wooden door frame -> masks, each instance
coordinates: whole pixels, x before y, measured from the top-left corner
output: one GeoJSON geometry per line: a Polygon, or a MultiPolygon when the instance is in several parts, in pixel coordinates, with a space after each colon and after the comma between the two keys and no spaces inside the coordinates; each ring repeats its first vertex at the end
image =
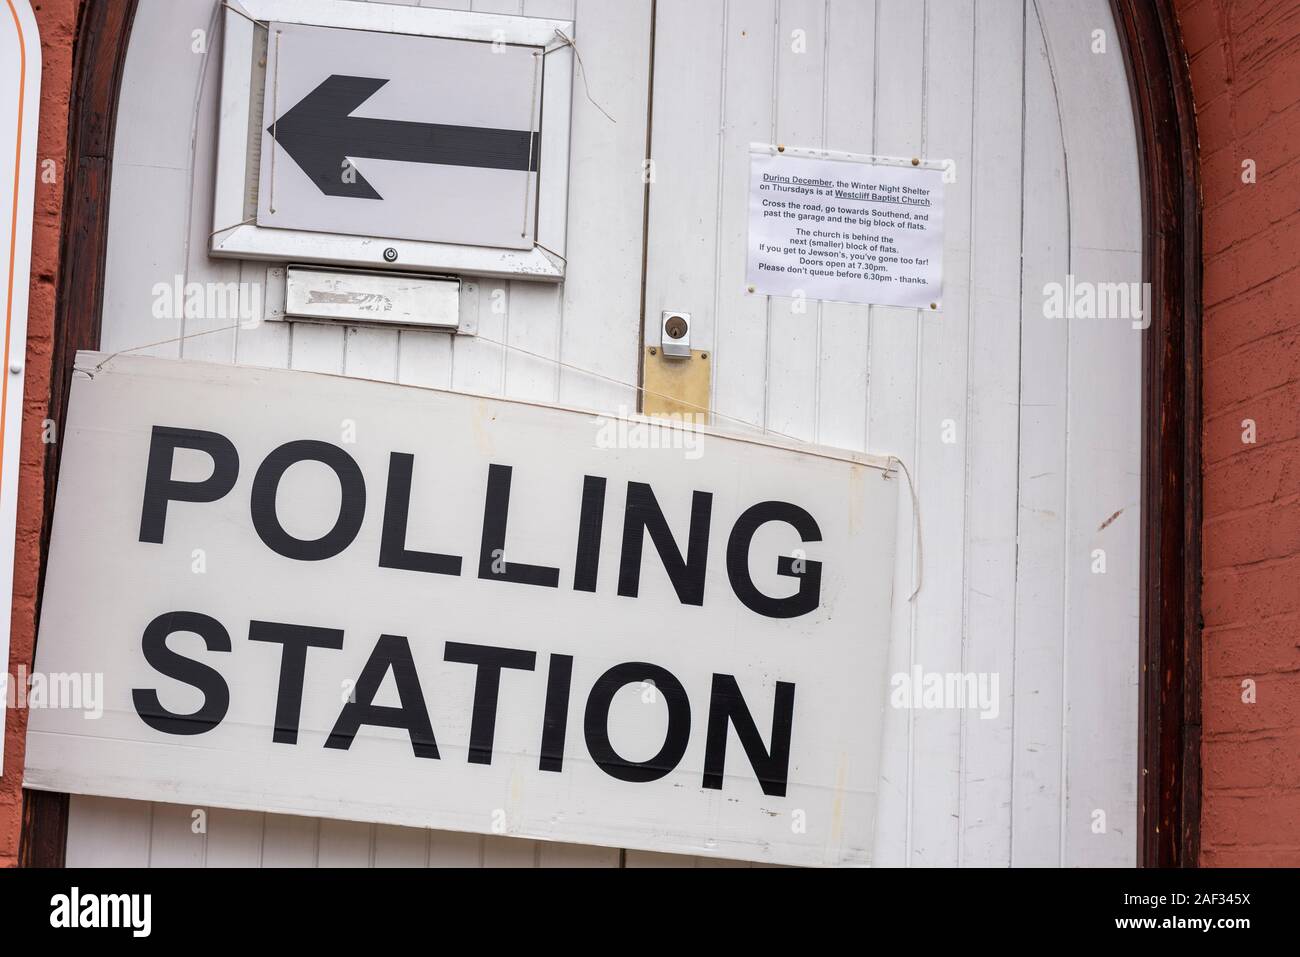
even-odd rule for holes
{"type": "Polygon", "coordinates": [[[1129,74],[1142,167],[1144,230],[1144,279],[1151,284],[1151,324],[1143,339],[1142,428],[1141,648],[1138,789],[1138,863],[1143,866],[1196,866],[1199,859],[1201,780],[1201,507],[1201,339],[1202,285],[1200,163],[1191,80],[1173,0],[1111,0],[1129,74]]]}
{"type": "MultiPolygon", "coordinates": [[[[1152,321],[1143,341],[1141,604],[1138,800],[1138,863],[1144,866],[1191,866],[1199,856],[1201,659],[1200,644],[1201,214],[1198,153],[1191,83],[1172,0],[1110,0],[1130,81],[1142,168],[1144,232],[1144,279],[1151,284],[1152,321]]],[[[113,149],[118,97],[137,0],[84,0],[80,11],[69,122],[69,134],[49,418],[62,426],[67,406],[73,357],[77,350],[99,347],[113,149]]],[[[62,866],[66,854],[68,795],[26,791],[20,861],[23,866],[62,866]]],[[[61,445],[46,446],[44,511],[40,549],[43,584],[61,445]]]]}

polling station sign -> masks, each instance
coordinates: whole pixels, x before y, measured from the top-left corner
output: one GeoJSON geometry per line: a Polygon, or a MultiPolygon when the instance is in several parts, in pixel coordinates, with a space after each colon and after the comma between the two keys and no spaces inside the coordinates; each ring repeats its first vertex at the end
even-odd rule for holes
{"type": "Polygon", "coordinates": [[[869,863],[880,762],[898,479],[882,459],[535,405],[309,373],[81,353],[64,444],[36,664],[43,673],[103,674],[102,717],[63,708],[31,713],[25,784],[33,788],[795,864],[869,863]]]}

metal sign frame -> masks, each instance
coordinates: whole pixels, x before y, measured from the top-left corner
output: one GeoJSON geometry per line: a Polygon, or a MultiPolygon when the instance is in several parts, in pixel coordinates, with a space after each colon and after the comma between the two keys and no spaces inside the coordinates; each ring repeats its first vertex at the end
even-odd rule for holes
{"type": "Polygon", "coordinates": [[[571,21],[455,11],[343,0],[230,0],[225,9],[218,155],[211,254],[218,257],[435,272],[558,281],[564,279],[567,224],[569,149],[575,24],[571,21]],[[537,191],[537,234],[532,250],[517,250],[261,227],[254,224],[261,142],[261,100],[266,86],[265,24],[272,21],[344,29],[539,47],[544,49],[541,106],[547,133],[540,142],[539,175],[537,191]]]}

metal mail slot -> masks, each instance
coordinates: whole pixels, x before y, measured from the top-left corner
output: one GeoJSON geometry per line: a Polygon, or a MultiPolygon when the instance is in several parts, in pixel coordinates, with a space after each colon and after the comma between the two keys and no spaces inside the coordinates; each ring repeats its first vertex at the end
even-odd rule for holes
{"type": "Polygon", "coordinates": [[[325,321],[427,327],[456,331],[460,328],[462,284],[458,279],[290,266],[287,271],[286,315],[291,318],[325,321]]]}

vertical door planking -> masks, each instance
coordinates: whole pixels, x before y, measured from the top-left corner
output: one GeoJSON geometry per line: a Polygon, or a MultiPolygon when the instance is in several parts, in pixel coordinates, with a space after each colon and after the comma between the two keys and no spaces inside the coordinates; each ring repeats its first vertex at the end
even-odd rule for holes
{"type": "MultiPolygon", "coordinates": [[[[371,866],[374,841],[375,825],[358,822],[327,819],[320,819],[317,867],[349,867],[354,868],[371,866]]],[[[417,837],[421,832],[415,831],[417,837]]]]}
{"type": "Polygon", "coordinates": [[[97,867],[145,867],[149,865],[153,805],[149,803],[75,794],[70,796],[66,865],[70,868],[97,867]]]}
{"type": "Polygon", "coordinates": [[[611,411],[637,409],[645,201],[641,170],[646,155],[652,25],[650,0],[628,0],[615,4],[594,0],[579,0],[575,14],[583,64],[576,79],[573,100],[566,280],[563,289],[563,321],[560,333],[560,404],[611,411]]]}
{"type": "MultiPolygon", "coordinates": [[[[930,4],[926,41],[926,159],[948,163],[949,180],[945,188],[944,288],[942,310],[920,312],[917,424],[913,475],[921,503],[922,587],[913,602],[915,616],[914,661],[926,673],[956,673],[963,670],[964,631],[962,589],[937,584],[964,581],[967,464],[971,448],[967,432],[971,322],[972,233],[976,228],[972,202],[980,170],[974,161],[976,94],[975,74],[976,2],[944,3],[942,16],[930,4]]],[[[931,829],[944,837],[942,852],[937,841],[927,863],[956,863],[955,846],[946,842],[959,818],[962,759],[961,712],[957,710],[914,708],[911,715],[914,760],[926,762],[923,790],[912,826],[931,829]]]]}
{"type": "Polygon", "coordinates": [[[319,861],[318,852],[321,820],[313,818],[266,813],[263,837],[262,867],[316,867],[319,861]]]}
{"type": "MultiPolygon", "coordinates": [[[[215,259],[207,254],[213,227],[214,190],[212,182],[202,174],[206,168],[197,157],[215,154],[220,100],[221,63],[217,39],[224,10],[217,4],[193,27],[190,51],[197,70],[189,91],[193,102],[179,116],[189,116],[193,126],[184,140],[192,152],[187,161],[189,201],[183,205],[187,215],[183,282],[202,290],[201,307],[193,312],[187,307],[182,324],[181,357],[203,361],[230,362],[234,360],[238,327],[257,309],[251,294],[241,283],[242,271],[239,261],[215,259]]],[[[201,4],[190,16],[202,14],[201,4]]]]}
{"type": "Polygon", "coordinates": [[[482,835],[459,832],[435,830],[430,833],[429,859],[430,865],[436,867],[454,867],[477,868],[485,866],[485,858],[484,847],[486,838],[482,835]]]}
{"type": "Polygon", "coordinates": [[[976,181],[972,223],[969,374],[972,399],[966,436],[969,444],[965,558],[965,649],[961,671],[999,682],[1000,705],[996,717],[984,717],[977,708],[962,709],[963,770],[960,806],[962,841],[956,863],[1006,866],[1010,841],[1012,730],[1011,686],[1015,656],[1016,540],[1020,389],[1021,235],[1024,0],[988,0],[976,4],[973,161],[976,181]]]}
{"type": "Polygon", "coordinates": [[[1066,484],[1068,473],[1066,415],[1069,399],[1067,324],[1044,316],[1042,291],[1049,282],[1062,282],[1069,269],[1069,220],[1065,153],[1060,134],[1051,68],[1035,4],[1026,10],[1025,127],[1022,247],[1021,397],[1015,674],[1011,864],[1019,866],[1055,866],[1061,864],[1062,753],[1060,729],[1064,718],[1063,674],[1066,484]]]}
{"type": "MultiPolygon", "coordinates": [[[[722,63],[721,158],[718,171],[720,197],[717,216],[718,255],[715,261],[698,264],[697,269],[717,269],[714,315],[714,350],[711,354],[713,406],[718,426],[732,431],[763,428],[766,405],[768,300],[746,294],[747,250],[747,218],[750,171],[749,144],[772,142],[775,137],[773,103],[778,42],[778,8],[775,0],[728,0],[723,48],[718,54],[722,63]]],[[[666,48],[673,40],[666,32],[657,39],[657,49],[666,48]]],[[[657,209],[660,192],[652,190],[652,207],[657,209]]]]}
{"type": "Polygon", "coordinates": [[[206,55],[193,52],[193,31],[207,26],[212,5],[201,0],[142,0],[135,19],[123,73],[114,146],[112,201],[106,254],[101,349],[108,353],[161,343],[138,354],[179,357],[184,305],[183,287],[190,227],[189,207],[195,96],[206,55]],[[178,278],[182,285],[181,302],[176,302],[175,289],[178,278]],[[159,76],[169,77],[166,83],[156,82],[159,76]]]}
{"type": "Polygon", "coordinates": [[[601,847],[553,842],[539,842],[538,867],[590,868],[617,868],[620,864],[620,850],[616,848],[601,847]]]}
{"type": "Polygon", "coordinates": [[[202,867],[205,859],[207,833],[205,829],[196,830],[196,825],[201,821],[206,825],[204,809],[178,804],[154,803],[152,807],[149,867],[202,867]]]}
{"type": "Polygon", "coordinates": [[[373,866],[380,868],[424,868],[429,866],[431,831],[390,825],[376,825],[374,829],[373,848],[373,866]]]}
{"type": "Polygon", "coordinates": [[[660,338],[660,316],[665,309],[692,314],[692,348],[707,350],[713,348],[718,277],[712,266],[718,259],[718,216],[722,159],[720,126],[724,112],[723,93],[728,43],[737,42],[729,31],[727,0],[659,0],[656,7],[656,35],[664,39],[656,49],[654,102],[663,105],[653,124],[649,171],[653,201],[649,223],[646,292],[645,345],[658,346],[660,338]]]}
{"type": "MultiPolygon", "coordinates": [[[[827,54],[826,0],[781,0],[778,21],[774,142],[792,147],[824,147],[826,112],[827,54]]],[[[766,409],[764,419],[767,429],[805,441],[816,439],[819,340],[822,304],[798,297],[769,299],[766,409]]]]}
{"type": "Polygon", "coordinates": [[[389,382],[397,381],[399,365],[399,330],[362,327],[347,327],[345,335],[344,374],[353,377],[389,382]]]}
{"type": "MultiPolygon", "coordinates": [[[[826,16],[826,60],[825,147],[871,155],[874,148],[871,104],[874,100],[875,64],[875,4],[852,0],[829,0],[826,16]]],[[[817,395],[816,440],[824,445],[865,451],[868,378],[868,306],[827,302],[820,305],[817,395]]]]}
{"type": "Polygon", "coordinates": [[[217,808],[207,808],[207,832],[205,866],[210,868],[225,867],[260,867],[262,863],[262,842],[266,815],[262,812],[232,810],[217,808]]]}
{"type": "Polygon", "coordinates": [[[273,368],[289,367],[291,331],[291,324],[283,321],[286,292],[285,267],[277,265],[269,267],[259,262],[241,262],[240,277],[241,286],[255,306],[247,322],[242,322],[235,332],[235,361],[240,364],[273,368]]]}
{"type": "MultiPolygon", "coordinates": [[[[1066,866],[1132,866],[1136,858],[1136,766],[1140,471],[1140,332],[1127,317],[1069,319],[1068,376],[1071,392],[1067,421],[1069,475],[1067,497],[1065,684],[1066,707],[1063,731],[1065,799],[1062,821],[1062,863],[1066,866]]],[[[1074,5],[1038,4],[1059,99],[1062,133],[1069,161],[1070,269],[1078,283],[1141,283],[1141,219],[1133,198],[1140,195],[1138,160],[1125,67],[1108,5],[1100,0],[1074,5]]]]}
{"type": "MultiPolygon", "coordinates": [[[[924,152],[925,24],[927,5],[906,0],[877,0],[875,38],[874,150],[878,155],[918,157],[924,152]]],[[[955,828],[955,821],[945,821],[926,803],[942,784],[926,777],[927,761],[913,768],[911,711],[889,708],[886,713],[882,765],[882,788],[877,815],[877,855],[882,864],[943,862],[948,856],[934,844],[948,844],[946,830],[955,828]],[[912,826],[913,817],[927,825],[919,830],[912,826]]],[[[915,461],[918,363],[918,310],[876,306],[870,308],[867,451],[898,456],[910,464],[915,461]]],[[[889,673],[908,672],[914,662],[912,606],[908,600],[915,587],[915,530],[910,495],[899,494],[889,673]]]]}

